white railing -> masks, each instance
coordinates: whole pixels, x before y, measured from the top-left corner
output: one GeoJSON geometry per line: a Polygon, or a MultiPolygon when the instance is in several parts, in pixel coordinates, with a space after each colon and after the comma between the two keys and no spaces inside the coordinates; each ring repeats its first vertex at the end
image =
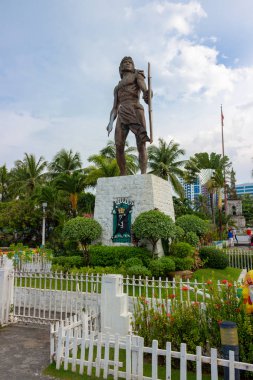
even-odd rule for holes
{"type": "MultiPolygon", "coordinates": [[[[207,299],[209,299],[209,288],[210,284],[202,282],[198,282],[197,280],[191,281],[189,279],[185,280],[179,279],[168,280],[167,277],[165,280],[145,277],[128,277],[128,276],[123,279],[124,290],[129,296],[136,297],[152,298],[165,299],[175,298],[179,301],[185,301],[206,302],[207,299]]],[[[228,282],[224,283],[218,280],[216,284],[217,284],[217,290],[221,293],[224,288],[228,286],[228,282]]],[[[235,280],[232,285],[236,291],[238,284],[235,280]]]]}
{"type": "MultiPolygon", "coordinates": [[[[98,311],[101,304],[101,285],[102,275],[78,274],[74,275],[59,273],[44,273],[22,272],[14,271],[14,316],[23,321],[34,321],[38,320],[45,324],[49,321],[65,319],[67,316],[78,313],[88,307],[98,311]]],[[[168,280],[150,278],[134,277],[125,277],[122,284],[124,291],[128,296],[129,302],[129,311],[133,313],[134,307],[134,302],[137,297],[143,297],[148,300],[155,298],[169,310],[171,302],[175,297],[175,302],[192,302],[205,303],[209,298],[209,285],[202,282],[178,279],[168,280]]],[[[217,288],[220,293],[228,285],[218,281],[217,288]]],[[[236,292],[239,283],[235,282],[232,284],[236,292]]]]}
{"type": "Polygon", "coordinates": [[[29,258],[22,258],[18,256],[16,258],[14,254],[13,261],[14,265],[16,269],[16,270],[26,272],[43,272],[47,273],[51,271],[52,263],[49,259],[42,256],[38,254],[34,254],[29,256],[29,258]]]}
{"type": "Polygon", "coordinates": [[[83,310],[87,310],[88,307],[98,311],[100,306],[100,302],[101,276],[85,275],[71,275],[60,273],[44,273],[22,272],[14,271],[14,315],[18,320],[42,323],[49,323],[47,321],[62,320],[71,315],[79,313],[83,310]]]}
{"type": "Polygon", "coordinates": [[[226,253],[229,259],[229,266],[231,267],[250,270],[253,269],[253,250],[247,249],[239,249],[233,248],[235,249],[229,249],[226,253]]]}
{"type": "Polygon", "coordinates": [[[218,358],[217,349],[211,348],[211,356],[202,356],[202,347],[196,347],[196,354],[187,353],[187,349],[186,344],[182,343],[180,351],[173,351],[171,347],[171,343],[167,341],[166,349],[159,349],[157,340],[153,340],[152,347],[144,347],[144,338],[137,336],[133,336],[129,335],[124,338],[119,337],[119,335],[112,336],[99,334],[96,338],[93,332],[90,335],[86,333],[81,334],[77,332],[72,334],[67,329],[67,333],[59,330],[58,335],[57,347],[52,345],[51,357],[56,363],[56,368],[59,369],[63,363],[64,370],[68,369],[70,364],[73,372],[78,372],[81,376],[85,371],[89,377],[92,373],[92,369],[95,368],[95,376],[99,378],[102,372],[103,379],[107,379],[110,374],[116,379],[120,378],[133,379],[152,379],[156,380],[159,379],[158,370],[159,370],[158,357],[164,356],[166,379],[171,379],[172,365],[174,359],[179,359],[180,363],[180,380],[187,380],[187,362],[196,362],[196,380],[202,380],[202,364],[209,364],[211,380],[218,380],[218,368],[223,367],[228,368],[230,380],[234,379],[236,369],[239,370],[253,372],[253,364],[239,362],[235,361],[233,351],[229,351],[229,360],[218,358]],[[151,357],[152,369],[151,377],[144,373],[144,358],[148,353],[151,357]],[[125,359],[119,360],[120,356],[125,359]],[[122,355],[119,354],[123,351],[122,355]]]}

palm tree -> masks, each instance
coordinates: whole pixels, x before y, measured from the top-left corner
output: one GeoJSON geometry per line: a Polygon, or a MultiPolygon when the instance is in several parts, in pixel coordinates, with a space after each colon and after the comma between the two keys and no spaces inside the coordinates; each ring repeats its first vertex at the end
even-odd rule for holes
{"type": "Polygon", "coordinates": [[[63,173],[56,177],[55,182],[56,187],[60,190],[62,190],[69,194],[69,196],[71,207],[72,213],[75,217],[77,213],[77,208],[78,196],[84,189],[86,185],[86,178],[83,172],[79,171],[74,171],[73,173],[69,174],[63,173]]]}
{"type": "Polygon", "coordinates": [[[37,162],[35,155],[26,153],[25,152],[23,160],[17,160],[15,163],[15,167],[10,171],[11,177],[11,183],[13,190],[15,187],[17,193],[27,193],[31,195],[37,185],[42,183],[45,176],[45,168],[47,167],[47,163],[42,155],[37,162]]]}
{"type": "MultiPolygon", "coordinates": [[[[137,149],[135,147],[129,146],[129,144],[126,140],[125,149],[126,169],[127,175],[133,175],[137,173],[139,165],[138,163],[138,159],[135,153],[136,153],[137,149]]],[[[99,153],[102,156],[109,159],[116,159],[116,147],[114,141],[110,140],[109,140],[105,148],[101,149],[99,153]]]]}
{"type": "Polygon", "coordinates": [[[213,221],[215,224],[215,214],[214,195],[218,193],[219,201],[219,206],[221,210],[221,190],[225,185],[225,177],[229,170],[231,163],[228,157],[212,152],[210,155],[206,152],[200,152],[202,153],[197,153],[192,157],[188,161],[185,166],[185,178],[187,182],[191,183],[196,179],[198,175],[202,175],[203,179],[204,179],[206,173],[208,174],[206,178],[206,182],[204,184],[209,194],[211,211],[213,221]]]}
{"type": "Polygon", "coordinates": [[[48,166],[52,176],[56,176],[57,174],[64,173],[69,174],[74,171],[79,169],[82,167],[82,163],[80,155],[81,154],[77,152],[75,153],[70,149],[68,152],[66,149],[62,149],[55,155],[52,161],[48,166]]]}
{"type": "Polygon", "coordinates": [[[112,177],[119,176],[120,174],[119,168],[116,159],[105,157],[101,155],[93,155],[88,158],[88,161],[94,163],[94,165],[91,165],[85,169],[85,174],[87,175],[86,180],[86,184],[89,186],[96,186],[97,182],[98,179],[104,177],[112,177]]]}
{"type": "Polygon", "coordinates": [[[0,167],[0,201],[2,201],[2,202],[8,199],[9,191],[9,175],[8,171],[6,167],[6,165],[4,165],[0,167]]]}
{"type": "Polygon", "coordinates": [[[181,168],[185,161],[178,159],[185,154],[184,149],[180,148],[178,143],[175,143],[172,139],[168,144],[161,138],[159,138],[159,147],[153,145],[147,148],[149,162],[148,163],[151,169],[150,173],[154,174],[166,180],[170,180],[170,181],[175,192],[183,198],[184,196],[184,191],[178,177],[183,177],[183,171],[181,168]]]}

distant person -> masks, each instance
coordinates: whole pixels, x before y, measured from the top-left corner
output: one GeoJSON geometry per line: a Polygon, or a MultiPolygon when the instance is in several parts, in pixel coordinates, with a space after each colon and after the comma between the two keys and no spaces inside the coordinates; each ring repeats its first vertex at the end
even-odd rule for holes
{"type": "Polygon", "coordinates": [[[228,237],[229,247],[233,247],[234,245],[233,237],[233,233],[231,228],[229,228],[228,233],[228,237]]]}
{"type": "Polygon", "coordinates": [[[233,241],[237,241],[236,242],[238,246],[238,239],[236,233],[236,229],[234,228],[232,229],[233,237],[233,241]]]}

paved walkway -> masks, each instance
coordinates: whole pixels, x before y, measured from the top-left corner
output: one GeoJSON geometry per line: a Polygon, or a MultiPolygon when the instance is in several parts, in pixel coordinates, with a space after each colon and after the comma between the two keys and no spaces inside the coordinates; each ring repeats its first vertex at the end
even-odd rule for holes
{"type": "Polygon", "coordinates": [[[50,378],[41,374],[42,370],[49,365],[50,361],[49,357],[50,355],[49,336],[49,327],[41,327],[41,328],[25,325],[16,324],[9,326],[0,329],[0,380],[49,380],[50,378]]]}

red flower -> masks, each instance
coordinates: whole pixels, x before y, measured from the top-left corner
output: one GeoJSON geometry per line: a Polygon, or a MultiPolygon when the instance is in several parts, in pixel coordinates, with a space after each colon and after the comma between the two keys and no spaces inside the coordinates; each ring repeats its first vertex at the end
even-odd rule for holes
{"type": "Polygon", "coordinates": [[[187,286],[183,286],[182,289],[184,291],[188,291],[190,288],[187,286]]]}
{"type": "Polygon", "coordinates": [[[227,284],[228,282],[228,280],[225,280],[225,279],[220,282],[223,284],[227,284]]]}
{"type": "Polygon", "coordinates": [[[229,281],[227,285],[229,286],[227,287],[232,287],[234,285],[230,282],[229,281]]]}
{"type": "Polygon", "coordinates": [[[175,294],[171,294],[167,296],[169,297],[167,298],[173,299],[177,296],[175,294]]]}
{"type": "Polygon", "coordinates": [[[169,317],[170,319],[171,315],[170,313],[169,313],[167,313],[167,317],[169,317]]]}
{"type": "Polygon", "coordinates": [[[209,280],[205,283],[209,285],[212,284],[212,280],[209,280]]]}

